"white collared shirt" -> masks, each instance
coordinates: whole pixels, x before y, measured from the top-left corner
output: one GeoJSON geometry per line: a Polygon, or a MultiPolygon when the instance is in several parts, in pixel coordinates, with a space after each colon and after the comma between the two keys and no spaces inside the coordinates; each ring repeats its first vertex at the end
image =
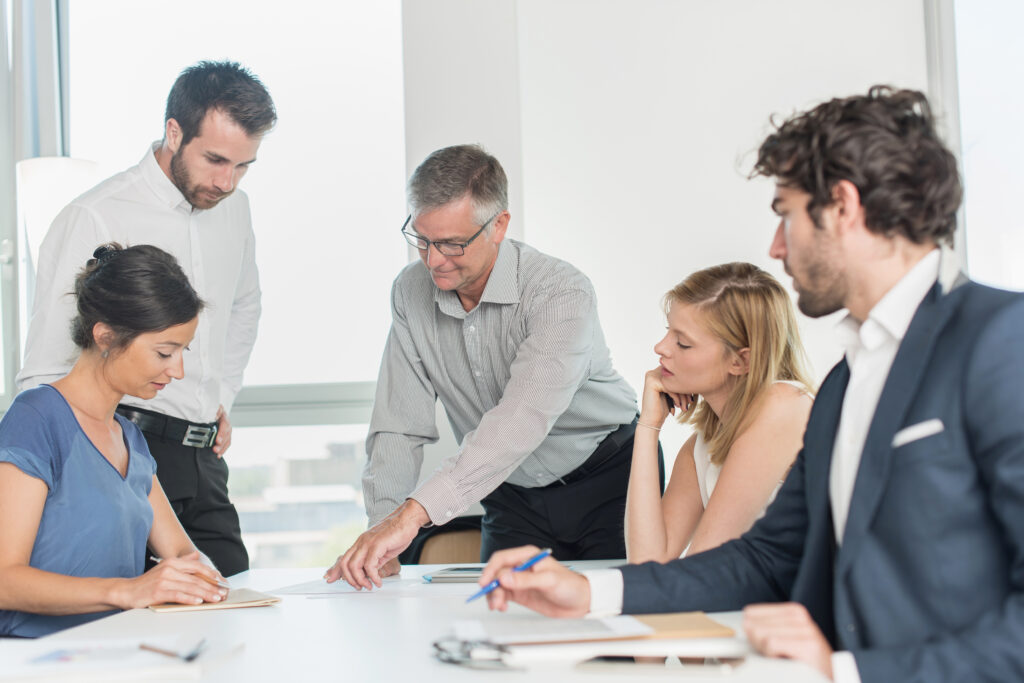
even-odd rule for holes
{"type": "Polygon", "coordinates": [[[124,246],[152,244],[174,255],[206,306],[200,316],[195,338],[184,355],[184,379],[174,381],[148,402],[127,395],[122,402],[195,422],[213,422],[220,404],[229,411],[242,383],[242,376],[255,341],[261,305],[248,198],[238,189],[210,210],[195,210],[161,169],[154,155],[159,143],[153,144],[138,165],[107,179],[72,202],[54,220],[40,248],[33,308],[28,332],[24,365],[16,380],[20,390],[58,379],[70,370],[79,353],[70,338],[70,323],[76,312],[72,281],[99,245],[113,240],[124,246]]]}
{"type": "Polygon", "coordinates": [[[837,545],[841,545],[863,447],[884,385],[902,340],[919,305],[938,278],[940,262],[940,249],[934,249],[923,258],[888,291],[871,310],[863,324],[848,314],[837,326],[837,336],[845,351],[846,360],[850,370],[850,379],[844,396],[840,421],[834,443],[830,472],[829,491],[837,545]]]}

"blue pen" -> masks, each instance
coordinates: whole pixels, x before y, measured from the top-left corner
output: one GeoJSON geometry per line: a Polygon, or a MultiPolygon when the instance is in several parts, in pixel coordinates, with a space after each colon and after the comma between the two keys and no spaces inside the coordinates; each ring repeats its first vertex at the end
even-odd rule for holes
{"type": "MultiPolygon", "coordinates": [[[[547,557],[551,554],[552,550],[550,548],[541,550],[541,551],[523,563],[513,568],[512,572],[521,572],[529,569],[543,559],[547,557]]],[[[467,599],[467,603],[491,592],[500,586],[496,578],[467,599]]]]}

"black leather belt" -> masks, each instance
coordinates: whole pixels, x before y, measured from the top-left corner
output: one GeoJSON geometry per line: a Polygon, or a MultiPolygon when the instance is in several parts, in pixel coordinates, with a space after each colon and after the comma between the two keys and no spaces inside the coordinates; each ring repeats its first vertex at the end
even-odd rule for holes
{"type": "MultiPolygon", "coordinates": [[[[620,427],[606,436],[585,462],[572,471],[561,477],[554,482],[542,488],[554,488],[578,482],[588,477],[612,458],[621,454],[624,446],[632,440],[638,419],[638,415],[631,423],[620,425],[620,427]]],[[[632,454],[631,450],[625,454],[631,458],[632,454]]]]}
{"type": "Polygon", "coordinates": [[[118,405],[117,412],[135,424],[143,432],[173,443],[179,443],[183,446],[197,448],[208,448],[214,444],[218,428],[217,423],[192,423],[188,421],[147,410],[124,405],[118,405]]]}

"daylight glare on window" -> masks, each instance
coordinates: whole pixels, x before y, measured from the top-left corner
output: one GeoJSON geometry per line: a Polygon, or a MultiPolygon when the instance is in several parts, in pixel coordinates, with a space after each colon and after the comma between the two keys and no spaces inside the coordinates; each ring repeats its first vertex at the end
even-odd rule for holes
{"type": "Polygon", "coordinates": [[[99,162],[104,177],[134,165],[162,134],[165,97],[180,70],[202,59],[233,59],[250,68],[268,87],[276,103],[280,123],[263,141],[257,160],[239,186],[250,198],[263,297],[259,336],[245,376],[246,385],[374,380],[390,319],[389,284],[407,259],[406,245],[392,226],[404,217],[405,166],[400,2],[396,1],[307,3],[281,11],[281,3],[267,0],[180,0],[170,12],[164,4],[131,0],[69,0],[69,155],[99,162]]]}

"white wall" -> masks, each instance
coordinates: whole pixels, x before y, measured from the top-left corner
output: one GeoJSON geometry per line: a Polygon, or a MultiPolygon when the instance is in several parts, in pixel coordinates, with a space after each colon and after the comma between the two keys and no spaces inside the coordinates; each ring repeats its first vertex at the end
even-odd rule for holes
{"type": "MultiPolygon", "coordinates": [[[[523,202],[522,236],[533,246],[574,263],[591,277],[598,293],[603,326],[618,369],[639,390],[644,372],[657,362],[651,347],[663,333],[661,294],[692,271],[724,261],[749,260],[790,283],[766,252],[776,223],[768,208],[773,188],[768,180],[746,181],[756,147],[767,132],[771,113],[785,115],[826,98],[863,92],[875,82],[927,88],[923,3],[909,0],[863,0],[857,3],[826,3],[819,0],[687,2],[668,0],[523,0],[476,4],[470,0],[422,3],[406,0],[405,45],[420,53],[432,41],[461,35],[458,55],[442,45],[428,69],[407,70],[407,145],[419,155],[459,137],[453,131],[460,124],[508,165],[502,150],[508,149],[523,202]],[[466,53],[485,63],[492,54],[492,40],[505,47],[496,61],[497,77],[482,83],[460,76],[481,71],[480,63],[464,64],[466,53]],[[516,109],[492,120],[461,105],[476,96],[496,99],[516,109]],[[456,112],[413,106],[414,93],[451,96],[456,112]],[[517,53],[518,73],[508,74],[507,54],[517,53]],[[484,25],[501,27],[497,37],[478,33],[484,25]],[[518,133],[503,126],[518,118],[518,133]],[[518,134],[520,149],[509,149],[518,134]],[[490,23],[479,17],[490,11],[490,23]]],[[[819,379],[840,355],[831,338],[833,320],[802,320],[802,330],[819,379]]],[[[670,458],[686,435],[682,427],[662,432],[670,458]]]]}
{"type": "Polygon", "coordinates": [[[516,0],[403,0],[407,177],[431,151],[455,144],[480,143],[502,162],[510,183],[510,210],[514,218],[509,228],[509,236],[522,239],[522,188],[516,0]]]}
{"type": "MultiPolygon", "coordinates": [[[[769,181],[745,179],[773,112],[783,116],[829,97],[865,92],[872,83],[887,83],[923,89],[927,86],[923,3],[904,0],[865,0],[855,3],[831,3],[818,0],[687,2],[667,0],[518,0],[524,200],[529,217],[524,239],[539,249],[571,261],[591,277],[599,295],[601,317],[617,368],[639,390],[644,372],[658,362],[651,348],[664,332],[660,296],[689,273],[715,263],[742,260],[762,266],[789,285],[780,265],[767,257],[767,249],[777,223],[768,208],[774,188],[769,181]]],[[[835,316],[815,322],[800,316],[804,339],[819,380],[841,354],[831,338],[835,316]]],[[[663,442],[673,454],[684,435],[681,430],[663,432],[663,442]]]]}

